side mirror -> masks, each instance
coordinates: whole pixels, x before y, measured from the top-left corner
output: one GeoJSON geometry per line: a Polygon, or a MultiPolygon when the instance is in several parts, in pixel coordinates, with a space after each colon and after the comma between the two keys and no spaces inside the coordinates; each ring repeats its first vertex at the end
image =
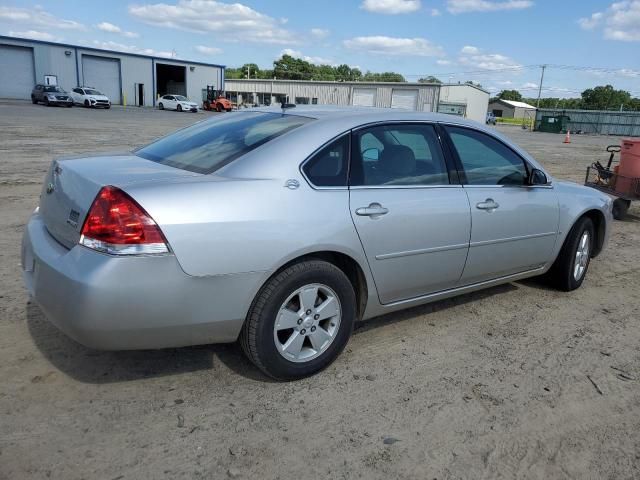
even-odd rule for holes
{"type": "Polygon", "coordinates": [[[533,168],[530,173],[529,178],[528,184],[532,186],[539,185],[548,185],[549,181],[546,175],[543,171],[539,169],[533,168]]]}

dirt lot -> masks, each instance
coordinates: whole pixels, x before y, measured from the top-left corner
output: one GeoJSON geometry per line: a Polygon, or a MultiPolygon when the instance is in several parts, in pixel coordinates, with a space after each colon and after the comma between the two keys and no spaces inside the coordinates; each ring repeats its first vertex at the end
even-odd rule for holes
{"type": "MultiPolygon", "coordinates": [[[[372,320],[359,325],[346,351],[331,368],[310,379],[293,383],[274,383],[261,376],[233,345],[146,352],[93,352],[71,341],[50,325],[28,298],[22,284],[19,263],[20,237],[30,211],[35,207],[45,169],[55,155],[130,148],[209,115],[113,108],[109,111],[72,110],[0,102],[0,479],[73,479],[362,478],[444,479],[449,478],[640,478],[640,248],[640,209],[635,205],[627,222],[616,222],[609,248],[593,262],[583,288],[569,294],[555,292],[534,281],[516,283],[372,320]]],[[[603,157],[603,147],[620,139],[574,136],[571,145],[563,145],[561,136],[504,127],[504,131],[542,161],[556,177],[581,181],[585,165],[603,157]]]]}

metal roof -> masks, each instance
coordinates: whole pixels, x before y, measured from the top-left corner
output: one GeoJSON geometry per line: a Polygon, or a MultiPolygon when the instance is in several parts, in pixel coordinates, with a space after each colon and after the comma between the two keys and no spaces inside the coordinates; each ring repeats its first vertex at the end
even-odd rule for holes
{"type": "Polygon", "coordinates": [[[103,49],[81,45],[68,44],[49,41],[31,39],[27,38],[0,35],[0,41],[5,40],[9,40],[27,42],[38,44],[50,45],[62,47],[86,50],[97,52],[109,53],[136,57],[157,60],[161,62],[166,61],[196,65],[215,67],[226,69],[226,65],[222,65],[189,60],[141,54],[115,50],[111,50],[103,49]]]}
{"type": "Polygon", "coordinates": [[[536,109],[536,107],[531,105],[524,102],[514,101],[508,100],[498,99],[499,102],[502,102],[514,107],[519,108],[532,109],[536,109]]]}

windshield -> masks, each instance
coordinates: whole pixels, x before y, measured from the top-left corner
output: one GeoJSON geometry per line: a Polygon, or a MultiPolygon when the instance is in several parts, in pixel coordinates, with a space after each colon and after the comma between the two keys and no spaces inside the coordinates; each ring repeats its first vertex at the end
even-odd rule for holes
{"type": "Polygon", "coordinates": [[[55,86],[45,86],[44,89],[45,92],[55,92],[64,93],[64,91],[61,87],[55,86]]]}
{"type": "Polygon", "coordinates": [[[181,95],[175,95],[175,99],[179,101],[187,101],[189,100],[185,97],[181,95]]]}
{"type": "Polygon", "coordinates": [[[91,89],[85,89],[85,94],[90,95],[102,95],[102,93],[97,90],[91,89]]]}
{"type": "Polygon", "coordinates": [[[210,174],[245,154],[274,139],[313,120],[306,117],[258,112],[228,114],[222,118],[201,122],[162,138],[155,142],[136,151],[136,156],[174,167],[198,173],[210,174]]]}

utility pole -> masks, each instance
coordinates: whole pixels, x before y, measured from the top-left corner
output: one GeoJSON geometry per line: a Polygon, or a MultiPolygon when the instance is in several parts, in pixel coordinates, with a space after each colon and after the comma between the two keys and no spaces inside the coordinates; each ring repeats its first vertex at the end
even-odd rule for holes
{"type": "Polygon", "coordinates": [[[545,70],[547,66],[548,65],[541,65],[541,69],[542,69],[541,73],[541,77],[539,87],[538,95],[537,99],[536,108],[539,108],[539,106],[541,95],[542,88],[544,77],[545,70]]]}

